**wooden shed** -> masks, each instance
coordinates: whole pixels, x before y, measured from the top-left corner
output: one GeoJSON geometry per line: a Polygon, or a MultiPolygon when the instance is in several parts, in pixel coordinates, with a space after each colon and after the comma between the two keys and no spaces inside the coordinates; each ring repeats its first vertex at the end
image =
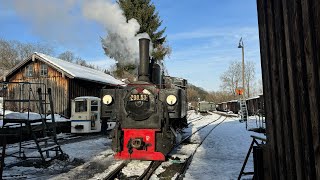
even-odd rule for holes
{"type": "Polygon", "coordinates": [[[320,105],[320,50],[320,5],[319,0],[297,0],[293,1],[285,0],[257,0],[259,27],[261,58],[266,116],[267,145],[264,150],[266,156],[264,159],[266,163],[264,167],[266,174],[265,179],[287,179],[320,180],[320,113],[319,109],[320,105]]]}
{"type": "MultiPolygon", "coordinates": [[[[31,56],[20,63],[5,75],[3,77],[3,82],[19,82],[42,83],[48,88],[52,88],[52,94],[54,102],[55,113],[61,114],[67,117],[70,117],[71,111],[71,100],[80,96],[94,96],[99,97],[101,88],[106,87],[113,88],[124,83],[111,76],[100,71],[82,66],[59,59],[40,53],[35,52],[31,56]]],[[[17,99],[19,94],[21,96],[21,87],[16,86],[14,87],[10,87],[10,97],[17,99]]],[[[26,97],[18,97],[21,98],[28,98],[26,97]]],[[[28,91],[27,89],[22,91],[28,91]]]]}

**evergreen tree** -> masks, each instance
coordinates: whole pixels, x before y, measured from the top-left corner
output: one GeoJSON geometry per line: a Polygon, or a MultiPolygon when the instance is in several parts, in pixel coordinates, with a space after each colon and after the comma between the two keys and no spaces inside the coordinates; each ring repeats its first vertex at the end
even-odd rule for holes
{"type": "Polygon", "coordinates": [[[158,28],[161,26],[162,22],[159,17],[158,13],[155,9],[155,5],[148,0],[118,0],[117,2],[123,11],[127,21],[133,18],[137,20],[140,25],[140,29],[138,33],[144,33],[144,32],[148,33],[151,39],[152,44],[153,42],[154,51],[152,52],[152,56],[157,60],[163,60],[165,56],[170,54],[171,49],[170,48],[166,43],[166,36],[163,36],[166,29],[166,28],[163,29],[158,31],[158,28]]]}

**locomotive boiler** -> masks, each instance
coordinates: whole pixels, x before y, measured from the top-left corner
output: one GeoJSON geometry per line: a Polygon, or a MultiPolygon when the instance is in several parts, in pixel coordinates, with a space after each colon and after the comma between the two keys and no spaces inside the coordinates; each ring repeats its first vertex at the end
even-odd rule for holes
{"type": "Polygon", "coordinates": [[[138,71],[138,80],[124,87],[120,87],[116,89],[103,89],[101,96],[102,100],[101,113],[101,117],[102,121],[115,121],[116,125],[112,133],[112,148],[116,153],[114,158],[121,159],[129,159],[152,160],[164,161],[167,154],[175,144],[179,133],[179,129],[184,126],[187,112],[186,81],[180,86],[173,83],[169,83],[163,76],[160,66],[152,61],[150,63],[149,52],[149,47],[150,39],[139,39],[139,45],[140,63],[138,71]]]}

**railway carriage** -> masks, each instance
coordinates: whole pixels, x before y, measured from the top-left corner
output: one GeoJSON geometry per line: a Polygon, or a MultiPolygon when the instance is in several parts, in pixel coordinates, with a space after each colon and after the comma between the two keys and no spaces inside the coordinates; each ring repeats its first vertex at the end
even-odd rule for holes
{"type": "MultiPolygon", "coordinates": [[[[246,99],[247,110],[248,110],[249,115],[253,115],[260,114],[264,115],[264,98],[262,93],[261,95],[260,95],[256,97],[246,99]]],[[[231,111],[236,114],[240,111],[240,104],[238,100],[233,100],[226,102],[218,103],[217,108],[218,111],[231,111]]]]}
{"type": "Polygon", "coordinates": [[[199,112],[203,112],[204,113],[210,111],[211,111],[211,112],[215,110],[215,104],[213,102],[209,102],[204,101],[200,102],[198,104],[199,110],[199,112]]]}
{"type": "Polygon", "coordinates": [[[219,111],[223,111],[222,103],[218,103],[216,106],[216,110],[219,111]]]}
{"type": "Polygon", "coordinates": [[[227,112],[228,110],[227,102],[222,102],[222,111],[227,112]]]}

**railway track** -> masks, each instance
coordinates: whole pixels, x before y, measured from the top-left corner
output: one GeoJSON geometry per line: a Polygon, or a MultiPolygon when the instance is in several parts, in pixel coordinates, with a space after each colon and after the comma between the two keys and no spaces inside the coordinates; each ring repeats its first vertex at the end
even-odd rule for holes
{"type": "Polygon", "coordinates": [[[199,117],[197,117],[192,119],[188,121],[188,125],[192,123],[200,120],[203,119],[203,116],[199,117]]]}
{"type": "Polygon", "coordinates": [[[109,175],[102,179],[105,180],[112,180],[118,177],[122,169],[127,166],[130,161],[125,161],[118,166],[118,167],[108,174],[109,175]]]}
{"type": "Polygon", "coordinates": [[[176,180],[182,180],[185,173],[191,163],[193,158],[197,151],[197,150],[203,143],[206,139],[212,132],[214,129],[224,122],[227,118],[226,116],[223,120],[211,128],[210,130],[197,146],[192,153],[187,159],[184,163],[184,164],[178,173],[178,174],[175,179],[176,180]]]}
{"type": "MultiPolygon", "coordinates": [[[[196,147],[194,150],[184,163],[180,170],[179,171],[177,177],[176,175],[176,179],[182,179],[182,178],[189,166],[197,150],[211,133],[212,131],[227,119],[227,117],[224,118],[224,119],[210,129],[210,130],[206,135],[196,147]]],[[[156,170],[163,162],[157,161],[152,161],[150,164],[139,177],[135,178],[138,180],[148,180],[153,175],[156,170]]],[[[169,154],[180,146],[186,141],[190,138],[196,133],[202,130],[212,124],[220,120],[223,116],[218,116],[220,117],[206,124],[191,134],[187,136],[183,139],[176,145],[173,147],[169,154]]],[[[129,161],[124,161],[124,162],[111,172],[103,179],[105,180],[109,180],[117,178],[120,174],[123,168],[124,168],[131,162],[129,161]]]]}
{"type": "Polygon", "coordinates": [[[174,148],[175,148],[183,143],[192,136],[196,133],[203,129],[204,128],[214,123],[220,119],[222,118],[220,117],[224,117],[220,115],[218,118],[212,121],[201,127],[195,131],[191,134],[182,139],[174,148]]]}
{"type": "Polygon", "coordinates": [[[146,180],[150,179],[150,178],[158,167],[163,163],[159,161],[152,161],[148,167],[139,178],[136,179],[139,180],[146,180]]]}

